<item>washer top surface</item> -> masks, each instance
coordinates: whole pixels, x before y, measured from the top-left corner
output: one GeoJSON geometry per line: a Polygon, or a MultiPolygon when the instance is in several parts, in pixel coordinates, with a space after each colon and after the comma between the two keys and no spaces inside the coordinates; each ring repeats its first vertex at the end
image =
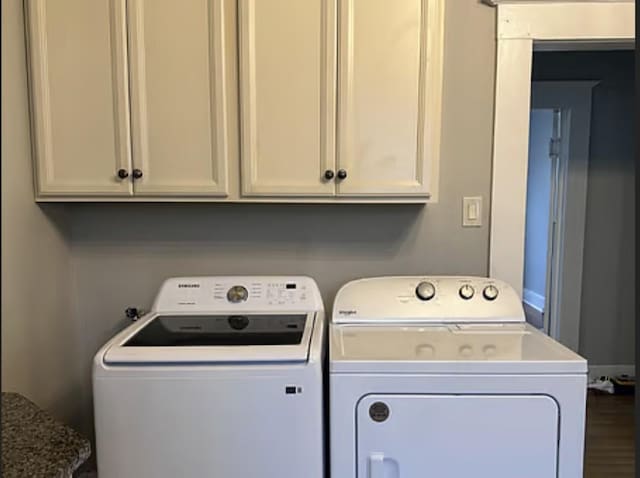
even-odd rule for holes
{"type": "Polygon", "coordinates": [[[343,373],[585,373],[587,369],[586,360],[527,324],[460,324],[428,325],[423,326],[415,325],[392,326],[386,325],[333,325],[331,329],[330,372],[343,373]]]}
{"type": "Polygon", "coordinates": [[[305,277],[260,276],[256,277],[229,276],[225,277],[182,277],[169,279],[163,284],[149,313],[114,337],[105,347],[102,359],[108,365],[146,364],[176,364],[181,363],[208,364],[212,363],[303,362],[308,360],[310,344],[319,313],[323,313],[323,306],[317,286],[312,279],[305,277]]]}
{"type": "Polygon", "coordinates": [[[522,303],[513,289],[502,281],[479,277],[434,276],[430,277],[382,277],[356,280],[344,285],[336,296],[330,334],[330,369],[333,373],[587,373],[586,360],[526,323],[522,303]]]}

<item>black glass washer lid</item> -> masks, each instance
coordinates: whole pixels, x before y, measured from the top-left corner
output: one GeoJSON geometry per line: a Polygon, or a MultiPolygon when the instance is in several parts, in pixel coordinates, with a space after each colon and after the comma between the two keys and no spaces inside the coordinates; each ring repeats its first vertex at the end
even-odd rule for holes
{"type": "Polygon", "coordinates": [[[248,315],[239,314],[235,315],[158,315],[124,343],[123,347],[170,347],[193,346],[251,346],[296,345],[301,343],[307,316],[302,314],[280,315],[268,315],[254,314],[248,315]]]}
{"type": "Polygon", "coordinates": [[[175,315],[161,314],[150,316],[122,331],[107,348],[102,359],[106,364],[119,365],[185,364],[264,363],[307,362],[314,331],[315,312],[282,314],[211,314],[175,315]]]}

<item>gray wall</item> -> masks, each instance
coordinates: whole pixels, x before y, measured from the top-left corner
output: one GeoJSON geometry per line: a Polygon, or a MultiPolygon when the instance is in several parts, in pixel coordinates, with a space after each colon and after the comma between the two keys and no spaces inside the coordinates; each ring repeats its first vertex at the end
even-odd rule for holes
{"type": "Polygon", "coordinates": [[[493,99],[495,60],[495,10],[472,0],[446,1],[446,23],[440,203],[424,207],[405,205],[297,205],[151,204],[71,205],[75,313],[80,320],[79,331],[83,339],[83,349],[77,360],[84,365],[84,424],[91,425],[90,369],[91,357],[104,342],[125,324],[123,309],[130,305],[149,307],[160,284],[165,277],[184,274],[305,274],[314,277],[319,284],[327,307],[331,306],[334,294],[343,282],[362,276],[389,274],[486,274],[488,267],[488,221],[492,142],[493,99]],[[483,224],[482,228],[461,228],[463,195],[484,197],[483,224]]]}
{"type": "Polygon", "coordinates": [[[40,207],[34,202],[30,146],[22,0],[2,0],[2,305],[2,390],[20,392],[61,419],[76,425],[80,417],[79,405],[76,399],[80,390],[87,385],[79,383],[81,326],[71,315],[71,283],[70,242],[67,236],[70,227],[67,215],[62,206],[40,207]]]}
{"type": "Polygon", "coordinates": [[[594,89],[592,103],[591,138],[589,164],[581,310],[580,351],[594,365],[635,364],[635,202],[634,129],[634,51],[619,51],[615,52],[578,52],[536,53],[534,59],[533,80],[602,80],[594,89]]]}
{"type": "Polygon", "coordinates": [[[530,121],[530,131],[527,182],[524,282],[524,300],[530,292],[539,295],[543,303],[531,303],[543,310],[545,292],[549,213],[551,186],[551,162],[549,158],[549,142],[553,133],[553,110],[548,109],[542,110],[531,110],[530,121]]]}
{"type": "MultiPolygon", "coordinates": [[[[495,46],[495,11],[474,0],[446,1],[445,63],[440,203],[426,206],[335,205],[95,204],[40,207],[33,204],[25,70],[24,37],[21,0],[2,1],[2,129],[2,261],[2,354],[3,390],[18,389],[88,433],[92,428],[90,367],[93,354],[113,333],[126,324],[122,310],[130,304],[148,308],[161,281],[168,276],[187,274],[309,274],[319,282],[328,308],[339,285],[352,278],[383,274],[486,274],[488,257],[488,218],[491,164],[495,46]],[[461,228],[461,202],[464,195],[484,197],[483,228],[461,228]]],[[[633,363],[633,271],[634,211],[631,154],[631,73],[624,67],[601,64],[600,76],[584,71],[567,79],[598,79],[607,71],[617,74],[597,87],[595,95],[584,275],[595,279],[584,283],[581,348],[593,364],[633,363]]],[[[564,59],[547,64],[555,70],[564,65],[574,74],[578,67],[564,59]]],[[[545,78],[539,57],[536,63],[537,79],[545,78]]]]}

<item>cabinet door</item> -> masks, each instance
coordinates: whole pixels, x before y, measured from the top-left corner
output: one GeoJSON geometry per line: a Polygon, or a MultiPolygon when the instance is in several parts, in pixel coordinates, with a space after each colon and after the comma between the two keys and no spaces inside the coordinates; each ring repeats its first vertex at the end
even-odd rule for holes
{"type": "Polygon", "coordinates": [[[133,146],[134,167],[142,172],[142,177],[134,181],[135,195],[159,196],[186,195],[226,196],[227,192],[228,104],[235,100],[226,95],[227,67],[225,44],[225,9],[229,7],[227,0],[128,0],[130,52],[133,146]]]}
{"type": "Polygon", "coordinates": [[[239,16],[242,176],[242,194],[252,196],[321,196],[334,195],[335,181],[325,179],[325,170],[334,171],[335,143],[335,0],[239,0],[239,16]]]}
{"type": "Polygon", "coordinates": [[[130,178],[118,178],[118,170],[130,171],[130,140],[128,95],[126,61],[125,0],[30,0],[25,3],[26,8],[29,52],[29,72],[37,196],[114,196],[131,194],[130,178]]]}
{"type": "Polygon", "coordinates": [[[442,25],[444,4],[440,0],[340,0],[339,52],[338,153],[338,168],[346,171],[347,177],[338,183],[338,194],[353,196],[429,196],[435,193],[440,134],[440,103],[442,76],[442,25]]]}

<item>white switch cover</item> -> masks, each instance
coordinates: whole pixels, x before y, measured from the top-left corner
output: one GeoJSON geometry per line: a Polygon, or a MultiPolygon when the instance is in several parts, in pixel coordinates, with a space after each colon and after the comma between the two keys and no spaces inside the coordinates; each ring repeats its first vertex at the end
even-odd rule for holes
{"type": "Polygon", "coordinates": [[[463,197],[463,227],[478,227],[482,225],[482,197],[463,197]]]}

